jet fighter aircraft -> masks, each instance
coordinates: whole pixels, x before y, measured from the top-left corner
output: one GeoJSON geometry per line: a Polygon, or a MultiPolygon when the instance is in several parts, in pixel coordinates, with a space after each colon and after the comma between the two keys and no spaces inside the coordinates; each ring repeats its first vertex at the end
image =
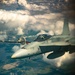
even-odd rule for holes
{"type": "Polygon", "coordinates": [[[28,44],[24,44],[26,45],[14,53],[11,57],[12,58],[16,59],[29,57],[29,58],[36,55],[43,54],[48,52],[52,52],[53,50],[53,53],[49,54],[47,57],[47,58],[52,59],[59,57],[63,55],[64,55],[65,52],[69,51],[69,53],[71,53],[75,52],[75,48],[74,50],[75,44],[75,37],[74,36],[70,36],[69,32],[69,28],[68,21],[66,18],[64,21],[63,31],[61,35],[56,35],[52,36],[47,34],[44,34],[38,35],[36,39],[32,42],[28,44]]]}

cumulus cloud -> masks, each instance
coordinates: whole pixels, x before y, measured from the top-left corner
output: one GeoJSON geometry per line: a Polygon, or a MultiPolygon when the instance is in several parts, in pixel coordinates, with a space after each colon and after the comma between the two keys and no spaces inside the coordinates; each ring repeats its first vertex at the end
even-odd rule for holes
{"type": "Polygon", "coordinates": [[[54,59],[48,59],[47,56],[51,53],[53,52],[49,52],[44,54],[43,55],[43,60],[55,67],[62,67],[65,63],[65,65],[70,62],[74,60],[75,59],[74,55],[75,57],[75,53],[71,54],[68,53],[70,52],[64,52],[66,53],[62,56],[54,59]]]}
{"type": "Polygon", "coordinates": [[[12,0],[10,4],[10,1],[8,2],[11,6],[11,3],[15,3],[20,5],[23,6],[24,6],[25,10],[16,10],[18,9],[14,10],[7,11],[5,10],[0,10],[0,23],[1,23],[0,26],[0,27],[4,29],[1,31],[5,31],[4,30],[8,32],[9,32],[10,31],[16,33],[14,34],[22,35],[28,31],[30,30],[39,31],[44,30],[49,31],[49,33],[53,35],[54,33],[57,34],[61,34],[62,32],[63,21],[60,20],[64,17],[63,16],[62,13],[50,13],[52,12],[42,14],[38,14],[36,13],[33,15],[30,14],[33,13],[36,11],[39,12],[37,13],[41,13],[38,11],[42,10],[43,13],[45,10],[45,9],[49,10],[49,7],[46,5],[31,4],[28,3],[27,0],[18,0],[18,3],[16,0],[12,0]],[[4,26],[1,25],[2,23],[4,26]],[[35,10],[35,11],[31,11],[34,10],[35,10]],[[8,28],[8,31],[7,30],[8,28]]]}
{"type": "Polygon", "coordinates": [[[65,63],[63,62],[70,61],[71,61],[73,57],[73,56],[68,53],[70,52],[66,52],[63,56],[58,59],[56,60],[58,60],[57,63],[57,67],[59,67],[65,63]]]}
{"type": "Polygon", "coordinates": [[[15,0],[0,0],[1,4],[2,3],[8,4],[15,3],[15,0]]]}
{"type": "Polygon", "coordinates": [[[20,49],[20,47],[16,45],[11,49],[15,52],[20,49]]]}
{"type": "Polygon", "coordinates": [[[5,30],[6,28],[6,27],[12,29],[10,28],[14,28],[14,30],[17,29],[18,31],[17,27],[21,27],[21,35],[23,32],[22,33],[23,29],[27,29],[32,30],[30,29],[37,30],[42,30],[40,29],[46,30],[50,30],[52,26],[49,24],[53,23],[48,20],[55,19],[57,17],[59,17],[59,14],[56,14],[56,17],[55,15],[51,13],[52,14],[44,14],[43,16],[41,15],[32,16],[27,14],[24,15],[23,13],[12,11],[0,10],[0,22],[3,24],[5,24],[5,30]],[[52,15],[52,16],[51,17],[51,15],[52,15]],[[49,16],[50,16],[50,17],[49,18],[49,16]],[[41,21],[40,22],[40,20],[41,20],[41,21]]]}
{"type": "Polygon", "coordinates": [[[41,10],[48,9],[48,7],[46,6],[39,5],[39,6],[35,4],[29,4],[28,5],[27,0],[19,0],[18,3],[23,6],[26,8],[24,9],[31,10],[41,10]]]}
{"type": "Polygon", "coordinates": [[[2,68],[6,70],[8,70],[16,67],[20,64],[16,62],[13,63],[5,64],[2,68]]]}
{"type": "Polygon", "coordinates": [[[23,35],[24,33],[22,28],[20,27],[19,27],[15,30],[17,30],[17,35],[23,35]]]}
{"type": "Polygon", "coordinates": [[[56,23],[56,27],[55,34],[61,34],[62,32],[63,27],[64,23],[63,21],[57,21],[56,23]]]}
{"type": "Polygon", "coordinates": [[[7,35],[0,35],[0,40],[5,41],[3,40],[7,39],[7,35]]]}
{"type": "MultiPolygon", "coordinates": [[[[52,13],[40,15],[30,15],[30,11],[27,10],[23,11],[18,10],[20,11],[12,11],[0,10],[0,24],[1,22],[0,27],[4,29],[1,30],[4,31],[5,30],[9,32],[11,30],[13,32],[17,33],[18,35],[22,35],[28,31],[31,30],[38,31],[45,30],[49,32],[50,34],[54,35],[54,33],[57,34],[61,34],[62,32],[63,25],[62,14],[58,13],[52,13]],[[5,26],[2,25],[3,23],[4,25],[5,26]],[[59,19],[60,17],[60,21],[59,19]],[[8,27],[8,31],[7,29],[8,27]]],[[[70,23],[71,32],[75,27],[73,26],[75,25],[70,23]]]]}
{"type": "MultiPolygon", "coordinates": [[[[12,32],[16,32],[17,34],[21,34],[21,35],[25,33],[25,31],[32,30],[39,31],[44,30],[48,31],[52,34],[54,34],[53,32],[55,32],[55,34],[59,34],[61,34],[63,26],[63,21],[61,18],[60,20],[56,18],[58,17],[59,19],[61,16],[61,14],[51,13],[50,14],[38,15],[33,16],[31,15],[25,14],[18,12],[12,11],[0,10],[0,24],[1,22],[0,26],[2,30],[2,31],[6,31],[4,30],[9,31],[12,30],[12,32]],[[8,27],[8,30],[7,29],[8,27]]],[[[71,25],[70,23],[71,27],[70,25],[71,29],[73,29],[74,25],[75,24],[71,25]]]]}
{"type": "MultiPolygon", "coordinates": [[[[16,25],[18,25],[19,27],[19,25],[23,26],[25,24],[30,21],[32,23],[33,22],[34,23],[35,22],[35,18],[34,17],[27,14],[23,14],[23,11],[17,11],[19,12],[13,11],[0,10],[0,21],[4,22],[3,21],[6,23],[12,23],[10,24],[14,23],[14,25],[12,26],[13,25],[9,25],[13,27],[16,25]]],[[[25,12],[25,11],[24,10],[24,12],[25,12]]]]}
{"type": "Polygon", "coordinates": [[[0,36],[2,34],[6,34],[6,32],[4,31],[0,31],[0,36]]]}
{"type": "Polygon", "coordinates": [[[15,32],[18,31],[17,33],[19,34],[23,34],[23,29],[25,29],[26,26],[24,26],[30,23],[30,24],[34,24],[36,21],[35,17],[33,17],[29,15],[25,15],[18,12],[13,12],[13,11],[0,10],[0,28],[2,31],[5,31],[6,30],[6,31],[9,31],[12,30],[12,32],[15,32]],[[7,30],[8,27],[8,30],[7,30]],[[13,31],[13,30],[15,30],[13,31]],[[14,28],[14,29],[13,28],[14,28]],[[12,30],[13,29],[13,30],[12,30]],[[20,30],[20,31],[19,31],[20,30]]]}
{"type": "Polygon", "coordinates": [[[7,26],[11,27],[15,27],[15,24],[17,26],[21,25],[22,27],[25,23],[29,22],[28,21],[29,16],[28,15],[24,15],[18,14],[14,12],[10,11],[10,12],[4,10],[0,10],[0,21],[4,21],[5,22],[7,26]],[[10,24],[11,24],[11,25],[10,26],[10,24]]]}
{"type": "Polygon", "coordinates": [[[48,20],[57,18],[58,19],[63,15],[60,13],[50,13],[48,14],[41,15],[37,15],[34,17],[41,19],[47,19],[48,20]]]}
{"type": "Polygon", "coordinates": [[[48,33],[48,34],[53,35],[54,35],[54,31],[50,30],[48,33]]]}

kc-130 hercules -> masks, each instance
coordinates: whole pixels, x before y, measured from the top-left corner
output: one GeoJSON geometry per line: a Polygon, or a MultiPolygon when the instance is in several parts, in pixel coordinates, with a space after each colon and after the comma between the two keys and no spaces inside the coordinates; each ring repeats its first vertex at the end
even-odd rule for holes
{"type": "Polygon", "coordinates": [[[14,54],[10,57],[16,59],[16,58],[20,59],[18,58],[24,58],[29,57],[29,58],[36,55],[43,54],[49,52],[53,52],[46,57],[49,59],[53,59],[61,56],[64,55],[65,52],[69,51],[69,53],[71,53],[75,52],[75,48],[74,50],[75,44],[75,37],[74,36],[70,36],[69,32],[69,28],[68,21],[66,18],[64,21],[63,31],[61,35],[56,35],[52,36],[47,34],[44,34],[38,35],[36,39],[32,42],[28,44],[27,44],[23,47],[14,53],[14,54]]]}
{"type": "MultiPolygon", "coordinates": [[[[16,59],[22,58],[26,58],[29,57],[29,58],[36,55],[48,53],[46,52],[53,52],[46,57],[49,59],[54,59],[59,57],[65,54],[65,52],[69,51],[69,53],[74,53],[75,51],[74,46],[75,48],[75,36],[71,36],[69,30],[68,20],[66,19],[64,19],[64,23],[63,30],[62,34],[58,35],[52,35],[54,36],[47,34],[42,34],[38,35],[36,39],[32,42],[29,42],[24,39],[26,38],[23,38],[23,37],[19,39],[19,40],[15,42],[16,41],[9,41],[11,43],[19,43],[23,44],[23,47],[22,47],[11,56],[11,58],[16,59]]],[[[3,42],[7,42],[8,41],[3,41],[3,42]]]]}

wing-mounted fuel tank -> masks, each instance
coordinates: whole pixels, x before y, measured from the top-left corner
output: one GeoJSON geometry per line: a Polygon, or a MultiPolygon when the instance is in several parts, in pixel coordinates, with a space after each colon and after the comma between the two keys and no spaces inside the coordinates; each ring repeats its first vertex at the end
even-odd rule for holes
{"type": "Polygon", "coordinates": [[[59,57],[65,54],[64,50],[63,52],[59,51],[58,52],[54,52],[48,55],[47,58],[50,59],[54,59],[59,57]]]}

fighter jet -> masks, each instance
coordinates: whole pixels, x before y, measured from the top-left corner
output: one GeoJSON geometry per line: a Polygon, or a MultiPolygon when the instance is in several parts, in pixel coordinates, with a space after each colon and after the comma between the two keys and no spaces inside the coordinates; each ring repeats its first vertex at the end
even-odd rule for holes
{"type": "Polygon", "coordinates": [[[26,45],[22,48],[21,48],[12,55],[11,58],[16,59],[22,58],[26,58],[29,57],[29,58],[36,55],[44,54],[48,52],[53,52],[46,57],[49,59],[54,59],[59,57],[63,55],[64,55],[65,52],[69,51],[69,53],[71,53],[75,52],[75,48],[74,50],[75,44],[75,37],[74,36],[70,36],[69,32],[69,28],[68,21],[66,18],[64,21],[63,31],[61,35],[53,35],[53,36],[46,34],[42,34],[38,35],[36,39],[32,42],[28,44],[24,44],[26,45]]]}

